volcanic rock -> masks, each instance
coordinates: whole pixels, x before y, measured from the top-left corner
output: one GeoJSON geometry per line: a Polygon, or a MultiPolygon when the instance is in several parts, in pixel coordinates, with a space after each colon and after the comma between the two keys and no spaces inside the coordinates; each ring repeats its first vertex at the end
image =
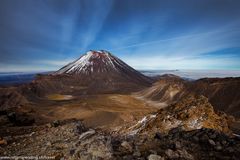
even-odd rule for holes
{"type": "Polygon", "coordinates": [[[227,133],[230,132],[226,118],[221,116],[214,112],[213,108],[206,98],[202,96],[198,96],[196,97],[192,96],[184,99],[177,103],[160,110],[154,115],[146,116],[135,125],[129,128],[129,133],[141,133],[151,135],[156,137],[155,133],[160,131],[161,133],[165,133],[171,130],[172,133],[178,133],[182,130],[188,130],[186,131],[204,128],[210,128],[227,133]]]}
{"type": "Polygon", "coordinates": [[[148,156],[148,160],[164,160],[164,158],[158,155],[152,154],[148,156]]]}
{"type": "Polygon", "coordinates": [[[132,152],[132,147],[127,141],[123,141],[121,144],[121,146],[127,150],[127,151],[132,152]]]}

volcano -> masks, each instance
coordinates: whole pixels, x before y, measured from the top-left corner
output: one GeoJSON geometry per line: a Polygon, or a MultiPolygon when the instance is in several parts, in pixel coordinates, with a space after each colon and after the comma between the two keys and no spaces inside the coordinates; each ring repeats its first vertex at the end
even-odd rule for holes
{"type": "MultiPolygon", "coordinates": [[[[96,51],[91,50],[86,53],[76,60],[68,64],[57,71],[50,74],[50,75],[38,77],[34,82],[34,86],[37,86],[41,91],[43,87],[46,91],[57,90],[61,91],[64,90],[72,90],[76,91],[78,87],[79,88],[85,88],[84,92],[91,93],[107,93],[112,92],[116,93],[121,92],[129,92],[136,91],[145,87],[149,87],[153,81],[151,78],[144,75],[139,72],[131,67],[121,60],[109,52],[104,50],[96,51]]],[[[78,93],[83,91],[81,89],[78,93]]]]}
{"type": "Polygon", "coordinates": [[[86,84],[84,85],[99,87],[104,86],[108,88],[110,86],[116,89],[123,86],[128,87],[140,85],[141,86],[148,86],[152,84],[152,79],[144,75],[137,71],[109,52],[104,50],[96,51],[91,50],[84,54],[78,59],[70,63],[63,67],[52,75],[65,75],[72,76],[79,79],[79,82],[86,84]]]}
{"type": "Polygon", "coordinates": [[[84,76],[88,76],[90,75],[95,76],[103,74],[107,74],[106,77],[112,74],[117,75],[128,78],[132,79],[132,81],[139,81],[143,82],[148,83],[149,79],[145,76],[128,65],[118,58],[113,55],[109,52],[104,50],[96,51],[90,50],[92,51],[89,51],[74,62],[70,63],[62,68],[56,72],[54,73],[57,74],[66,74],[84,76]]]}
{"type": "Polygon", "coordinates": [[[55,73],[56,74],[63,74],[63,73],[67,74],[76,75],[85,75],[96,74],[100,74],[111,71],[118,72],[122,71],[121,70],[137,72],[135,70],[116,57],[114,56],[109,52],[103,50],[99,51],[91,51],[93,50],[89,51],[85,54],[75,61],[65,66],[55,73]]]}

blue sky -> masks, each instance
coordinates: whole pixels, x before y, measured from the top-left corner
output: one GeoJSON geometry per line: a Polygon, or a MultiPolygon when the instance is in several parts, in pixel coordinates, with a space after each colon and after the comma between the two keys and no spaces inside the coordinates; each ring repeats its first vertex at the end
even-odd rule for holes
{"type": "Polygon", "coordinates": [[[91,49],[96,50],[102,49],[110,51],[130,65],[137,69],[201,69],[232,70],[240,70],[240,1],[236,0],[136,0],[40,0],[36,1],[32,0],[0,0],[0,72],[7,71],[39,71],[56,70],[91,49]]]}

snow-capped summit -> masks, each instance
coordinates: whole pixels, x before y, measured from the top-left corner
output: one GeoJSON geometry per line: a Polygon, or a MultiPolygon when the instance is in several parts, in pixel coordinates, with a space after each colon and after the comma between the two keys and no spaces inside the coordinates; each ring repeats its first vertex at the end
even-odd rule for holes
{"type": "Polygon", "coordinates": [[[79,83],[86,82],[91,83],[95,85],[99,85],[104,86],[102,85],[108,86],[106,87],[113,86],[119,88],[119,86],[123,85],[128,84],[127,86],[140,85],[147,85],[151,84],[152,80],[148,77],[145,76],[131,67],[115,56],[110,53],[110,52],[103,50],[98,51],[90,50],[84,54],[78,59],[70,63],[63,67],[59,70],[54,73],[54,75],[68,75],[76,77],[78,77],[79,81],[79,83]]]}
{"type": "Polygon", "coordinates": [[[62,73],[69,74],[75,74],[75,75],[80,74],[91,75],[89,74],[100,73],[108,72],[110,71],[121,72],[125,70],[133,72],[138,72],[118,58],[112,55],[110,52],[103,50],[97,51],[91,50],[87,52],[78,59],[75,61],[70,63],[62,68],[56,72],[54,73],[57,74],[64,74],[62,73]]]}
{"type": "Polygon", "coordinates": [[[90,74],[94,72],[100,73],[101,72],[107,72],[110,70],[116,70],[116,71],[121,68],[128,67],[130,67],[124,63],[120,60],[107,51],[103,50],[97,51],[90,50],[85,54],[75,61],[65,66],[55,73],[58,74],[66,73],[69,74],[86,74],[86,75],[90,74]]]}

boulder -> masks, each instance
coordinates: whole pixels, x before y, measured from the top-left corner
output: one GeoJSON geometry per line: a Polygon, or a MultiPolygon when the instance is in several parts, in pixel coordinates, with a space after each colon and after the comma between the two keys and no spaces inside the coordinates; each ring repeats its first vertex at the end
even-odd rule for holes
{"type": "Polygon", "coordinates": [[[131,145],[126,141],[123,141],[121,144],[121,146],[125,149],[130,152],[132,152],[132,150],[133,150],[131,145]]]}
{"type": "Polygon", "coordinates": [[[75,128],[76,133],[80,134],[87,131],[87,128],[80,122],[78,122],[76,126],[76,130],[75,128]]]}
{"type": "Polygon", "coordinates": [[[154,154],[150,154],[148,157],[148,160],[164,160],[164,157],[162,157],[158,155],[154,154]]]}
{"type": "Polygon", "coordinates": [[[91,136],[92,135],[94,135],[96,133],[95,130],[91,129],[89,131],[85,132],[80,135],[79,140],[85,139],[91,136]]]}
{"type": "Polygon", "coordinates": [[[188,160],[194,160],[194,157],[190,154],[184,149],[180,150],[177,150],[178,153],[181,159],[188,160]]]}
{"type": "Polygon", "coordinates": [[[174,150],[168,149],[165,151],[166,156],[170,159],[175,159],[179,158],[179,154],[178,153],[173,151],[174,150]]]}
{"type": "Polygon", "coordinates": [[[181,143],[178,141],[175,142],[175,147],[176,149],[180,149],[181,147],[181,143]]]}
{"type": "Polygon", "coordinates": [[[60,121],[58,120],[54,120],[51,124],[52,127],[58,127],[60,125],[60,121]]]}
{"type": "Polygon", "coordinates": [[[212,139],[209,139],[209,144],[211,144],[213,146],[217,145],[216,144],[212,139]]]}
{"type": "Polygon", "coordinates": [[[7,141],[5,139],[1,138],[0,139],[0,145],[7,145],[7,141]]]}

